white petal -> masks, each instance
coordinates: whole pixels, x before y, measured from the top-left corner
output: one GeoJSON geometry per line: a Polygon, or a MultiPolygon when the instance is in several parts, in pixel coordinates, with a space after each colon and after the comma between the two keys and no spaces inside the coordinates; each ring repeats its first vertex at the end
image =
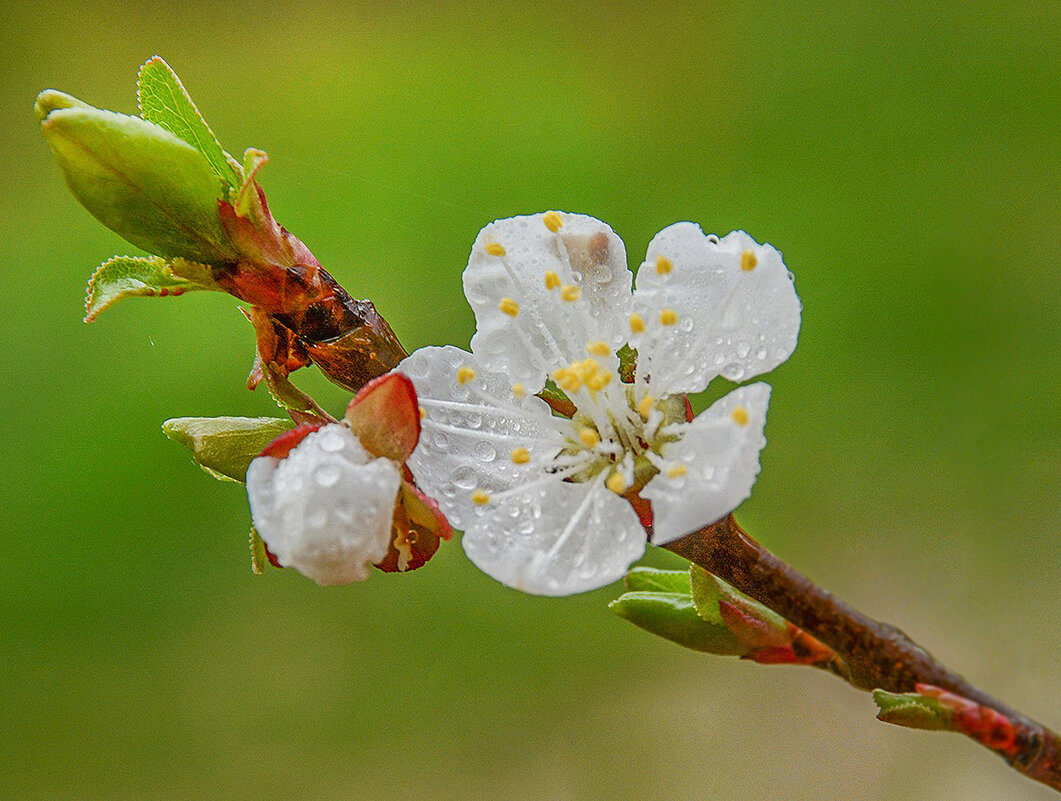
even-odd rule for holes
{"type": "Polygon", "coordinates": [[[530,394],[540,390],[548,373],[586,357],[586,344],[600,340],[617,349],[625,342],[625,328],[629,309],[631,277],[622,240],[603,222],[584,215],[558,213],[563,225],[555,233],[546,226],[541,214],[499,220],[483,228],[476,241],[463,277],[465,292],[476,318],[477,330],[470,347],[485,367],[508,374],[511,380],[525,384],[530,394]],[[563,285],[579,286],[579,300],[563,301],[561,287],[546,288],[546,273],[552,271],[563,285]],[[519,309],[514,316],[499,308],[503,299],[514,301],[519,309]]]}
{"type": "Polygon", "coordinates": [[[650,242],[646,261],[637,274],[633,308],[645,321],[645,332],[630,343],[639,350],[638,370],[657,395],[700,392],[717,375],[739,382],[769,371],[789,357],[795,347],[800,323],[800,305],[791,276],[775,248],[758,244],[741,230],[721,238],[705,236],[698,225],[684,221],[665,228],[650,242]],[[659,257],[670,260],[672,269],[661,273],[656,267],[659,257]],[[678,318],[673,325],[660,324],[666,309],[678,318]]]}
{"type": "Polygon", "coordinates": [[[486,370],[472,354],[451,346],[422,348],[407,358],[396,368],[413,382],[423,414],[421,440],[407,462],[422,490],[437,501],[454,528],[463,529],[474,519],[472,493],[478,489],[491,493],[507,490],[544,473],[542,464],[552,460],[562,447],[562,438],[547,403],[525,391],[522,398],[514,396],[510,377],[486,370]],[[531,460],[521,465],[514,462],[511,453],[518,448],[528,448],[531,460]],[[458,370],[470,367],[475,376],[460,384],[458,370]]]}
{"type": "Polygon", "coordinates": [[[322,585],[343,584],[368,577],[370,565],[383,559],[387,553],[394,506],[401,479],[398,467],[390,460],[369,455],[347,427],[333,423],[309,435],[283,459],[259,457],[252,462],[247,473],[247,488],[254,527],[283,567],[293,567],[322,585]]]}
{"type": "Polygon", "coordinates": [[[670,476],[666,468],[648,482],[641,495],[652,502],[654,522],[653,542],[658,545],[665,544],[722,518],[748,497],[760,468],[759,453],[766,441],[763,432],[770,389],[764,382],[735,389],[687,424],[679,424],[681,435],[679,440],[663,446],[661,455],[675,466],[684,466],[685,474],[678,475],[680,467],[670,476]]]}
{"type": "Polygon", "coordinates": [[[467,527],[463,539],[464,548],[471,561],[487,574],[507,585],[528,593],[556,596],[567,595],[599,588],[621,578],[631,563],[643,554],[646,543],[645,533],[635,512],[628,502],[604,487],[600,479],[584,483],[571,483],[556,479],[522,490],[518,490],[481,508],[475,520],[467,527]]]}

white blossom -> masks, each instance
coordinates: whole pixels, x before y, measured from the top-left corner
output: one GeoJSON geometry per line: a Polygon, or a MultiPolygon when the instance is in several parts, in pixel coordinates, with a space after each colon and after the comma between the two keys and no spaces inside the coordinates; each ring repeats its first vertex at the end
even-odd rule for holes
{"type": "Polygon", "coordinates": [[[644,551],[647,536],[630,499],[652,501],[652,542],[663,545],[726,515],[747,497],[758,472],[769,387],[761,383],[739,387],[688,423],[684,395],[701,391],[718,375],[739,382],[772,369],[792,354],[799,330],[800,308],[791,277],[776,250],[736,231],[725,237],[707,236],[693,223],[678,223],[663,230],[652,240],[632,291],[623,243],[605,223],[587,216],[551,212],[496,221],[480,231],[464,274],[464,288],[478,323],[470,353],[453,347],[420,349],[398,367],[414,382],[422,412],[423,436],[408,462],[422,489],[435,498],[452,525],[465,531],[463,546],[473,562],[492,577],[527,592],[558,596],[592,589],[617,580],[644,551]],[[571,420],[554,414],[539,394],[550,379],[575,405],[571,420]],[[625,344],[638,350],[633,383],[621,382],[617,352],[625,344]]]}
{"type": "Polygon", "coordinates": [[[370,455],[347,426],[331,423],[308,435],[283,459],[262,455],[252,462],[247,473],[247,488],[254,525],[269,549],[283,567],[292,567],[322,585],[344,584],[367,578],[371,565],[382,560],[388,551],[395,501],[401,481],[400,468],[390,459],[370,455]]]}

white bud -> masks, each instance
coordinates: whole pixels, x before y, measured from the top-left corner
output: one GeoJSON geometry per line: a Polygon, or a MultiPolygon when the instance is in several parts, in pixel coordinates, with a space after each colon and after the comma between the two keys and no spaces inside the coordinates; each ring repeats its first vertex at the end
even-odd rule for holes
{"type": "Polygon", "coordinates": [[[253,522],[260,536],[282,566],[292,567],[322,585],[344,584],[367,578],[370,566],[384,558],[388,549],[394,505],[401,481],[399,469],[391,460],[370,455],[346,426],[332,423],[306,436],[285,458],[257,457],[247,470],[247,488],[253,522]]]}

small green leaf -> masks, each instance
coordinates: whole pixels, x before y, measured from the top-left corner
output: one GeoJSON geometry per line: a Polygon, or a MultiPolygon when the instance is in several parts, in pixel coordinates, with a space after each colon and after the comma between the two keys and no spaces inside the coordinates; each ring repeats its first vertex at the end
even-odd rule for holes
{"type": "Polygon", "coordinates": [[[626,587],[632,591],[644,591],[685,594],[690,595],[690,575],[688,570],[663,570],[651,567],[639,566],[631,569],[627,574],[624,580],[626,587]]]}
{"type": "Polygon", "coordinates": [[[176,74],[162,58],[154,56],[141,67],[138,78],[138,99],[142,118],[163,128],[194,147],[204,156],[219,178],[232,189],[238,188],[242,182],[242,178],[233,167],[230,157],[223,149],[176,74]]]}
{"type": "Polygon", "coordinates": [[[256,179],[260,170],[269,160],[268,153],[259,149],[249,148],[245,150],[242,172],[244,176],[242,184],[238,186],[238,190],[234,206],[236,213],[241,217],[248,217],[257,221],[263,220],[265,216],[256,187],[256,179]]]}
{"type": "Polygon", "coordinates": [[[264,542],[252,524],[249,534],[252,572],[257,575],[262,575],[270,564],[264,542]]]}
{"type": "Polygon", "coordinates": [[[93,108],[59,92],[47,91],[38,96],[36,112],[42,116],[41,129],[73,194],[100,222],[139,248],[167,258],[182,257],[208,265],[234,260],[237,256],[221,223],[217,205],[227,194],[213,167],[197,149],[161,127],[139,118],[93,108]]]}
{"type": "Polygon", "coordinates": [[[915,693],[897,694],[878,689],[873,691],[873,698],[880,710],[877,716],[881,721],[912,728],[931,730],[951,730],[953,713],[937,699],[915,693]]]}
{"type": "Polygon", "coordinates": [[[91,278],[87,288],[85,307],[86,313],[85,322],[92,322],[105,310],[123,298],[137,296],[178,296],[189,291],[219,291],[210,276],[209,268],[180,259],[170,263],[160,257],[143,257],[115,256],[100,265],[91,278]]]}
{"type": "Polygon", "coordinates": [[[748,650],[737,637],[724,626],[710,623],[700,617],[689,595],[680,593],[648,592],[627,592],[609,604],[609,609],[619,616],[652,633],[694,650],[722,655],[742,655],[748,650]]]}
{"type": "Polygon", "coordinates": [[[691,593],[698,612],[705,621],[722,624],[723,620],[719,606],[719,601],[725,601],[737,608],[749,618],[761,621],[770,628],[782,633],[787,633],[788,625],[785,619],[772,610],[738,591],[730,585],[697,565],[691,565],[690,570],[691,593]]]}
{"type": "Polygon", "coordinates": [[[163,433],[169,438],[184,445],[192,450],[195,460],[206,470],[239,482],[243,482],[250,463],[272,439],[296,427],[291,420],[272,418],[252,418],[234,417],[200,418],[185,417],[168,420],[162,424],[163,433]]]}

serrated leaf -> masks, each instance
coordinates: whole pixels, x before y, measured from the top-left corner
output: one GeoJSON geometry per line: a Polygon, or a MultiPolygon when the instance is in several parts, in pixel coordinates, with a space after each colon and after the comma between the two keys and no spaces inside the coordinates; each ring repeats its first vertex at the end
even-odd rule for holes
{"type": "Polygon", "coordinates": [[[931,730],[950,730],[953,713],[937,699],[914,693],[904,694],[897,694],[878,689],[873,691],[873,698],[880,710],[877,717],[881,721],[912,728],[931,730]]]}
{"type": "Polygon", "coordinates": [[[730,585],[697,565],[690,565],[690,578],[692,599],[701,617],[708,622],[725,624],[719,605],[720,601],[726,602],[737,608],[745,615],[781,632],[787,632],[788,625],[785,619],[772,610],[738,591],[730,585]]]}
{"type": "Polygon", "coordinates": [[[179,258],[171,263],[160,257],[143,257],[115,256],[100,265],[94,273],[87,286],[85,306],[86,311],[85,322],[92,322],[105,310],[124,298],[138,296],[178,296],[190,291],[219,291],[210,277],[209,268],[179,258]],[[179,268],[182,275],[176,273],[175,266],[179,268]]]}
{"type": "Polygon", "coordinates": [[[186,417],[168,420],[162,424],[163,433],[169,438],[189,448],[198,464],[208,471],[238,482],[244,482],[247,469],[254,458],[276,437],[294,428],[294,422],[285,419],[232,417],[202,418],[186,417]]]}
{"type": "Polygon", "coordinates": [[[691,649],[721,655],[742,655],[748,650],[734,634],[723,625],[709,623],[701,618],[689,595],[680,593],[646,592],[628,592],[609,604],[609,609],[617,615],[654,634],[691,649]]]}
{"type": "Polygon", "coordinates": [[[206,158],[193,146],[159,126],[143,119],[93,108],[58,93],[47,92],[38,97],[37,114],[44,114],[40,128],[56,159],[73,194],[100,222],[137,247],[167,258],[181,257],[207,264],[233,261],[237,256],[220,221],[218,204],[226,195],[223,184],[206,158]]]}
{"type": "Polygon", "coordinates": [[[674,593],[690,595],[690,575],[688,570],[664,570],[651,567],[639,566],[631,569],[623,580],[629,591],[648,591],[674,593]]]}
{"type": "Polygon", "coordinates": [[[252,572],[257,575],[262,575],[270,564],[264,542],[252,524],[249,534],[249,544],[251,555],[251,562],[252,572]]]}
{"type": "Polygon", "coordinates": [[[148,60],[141,68],[138,77],[138,99],[142,118],[158,125],[194,147],[204,156],[219,178],[231,189],[239,188],[243,180],[233,167],[229,157],[197,108],[176,74],[162,58],[156,56],[148,60]]]}

